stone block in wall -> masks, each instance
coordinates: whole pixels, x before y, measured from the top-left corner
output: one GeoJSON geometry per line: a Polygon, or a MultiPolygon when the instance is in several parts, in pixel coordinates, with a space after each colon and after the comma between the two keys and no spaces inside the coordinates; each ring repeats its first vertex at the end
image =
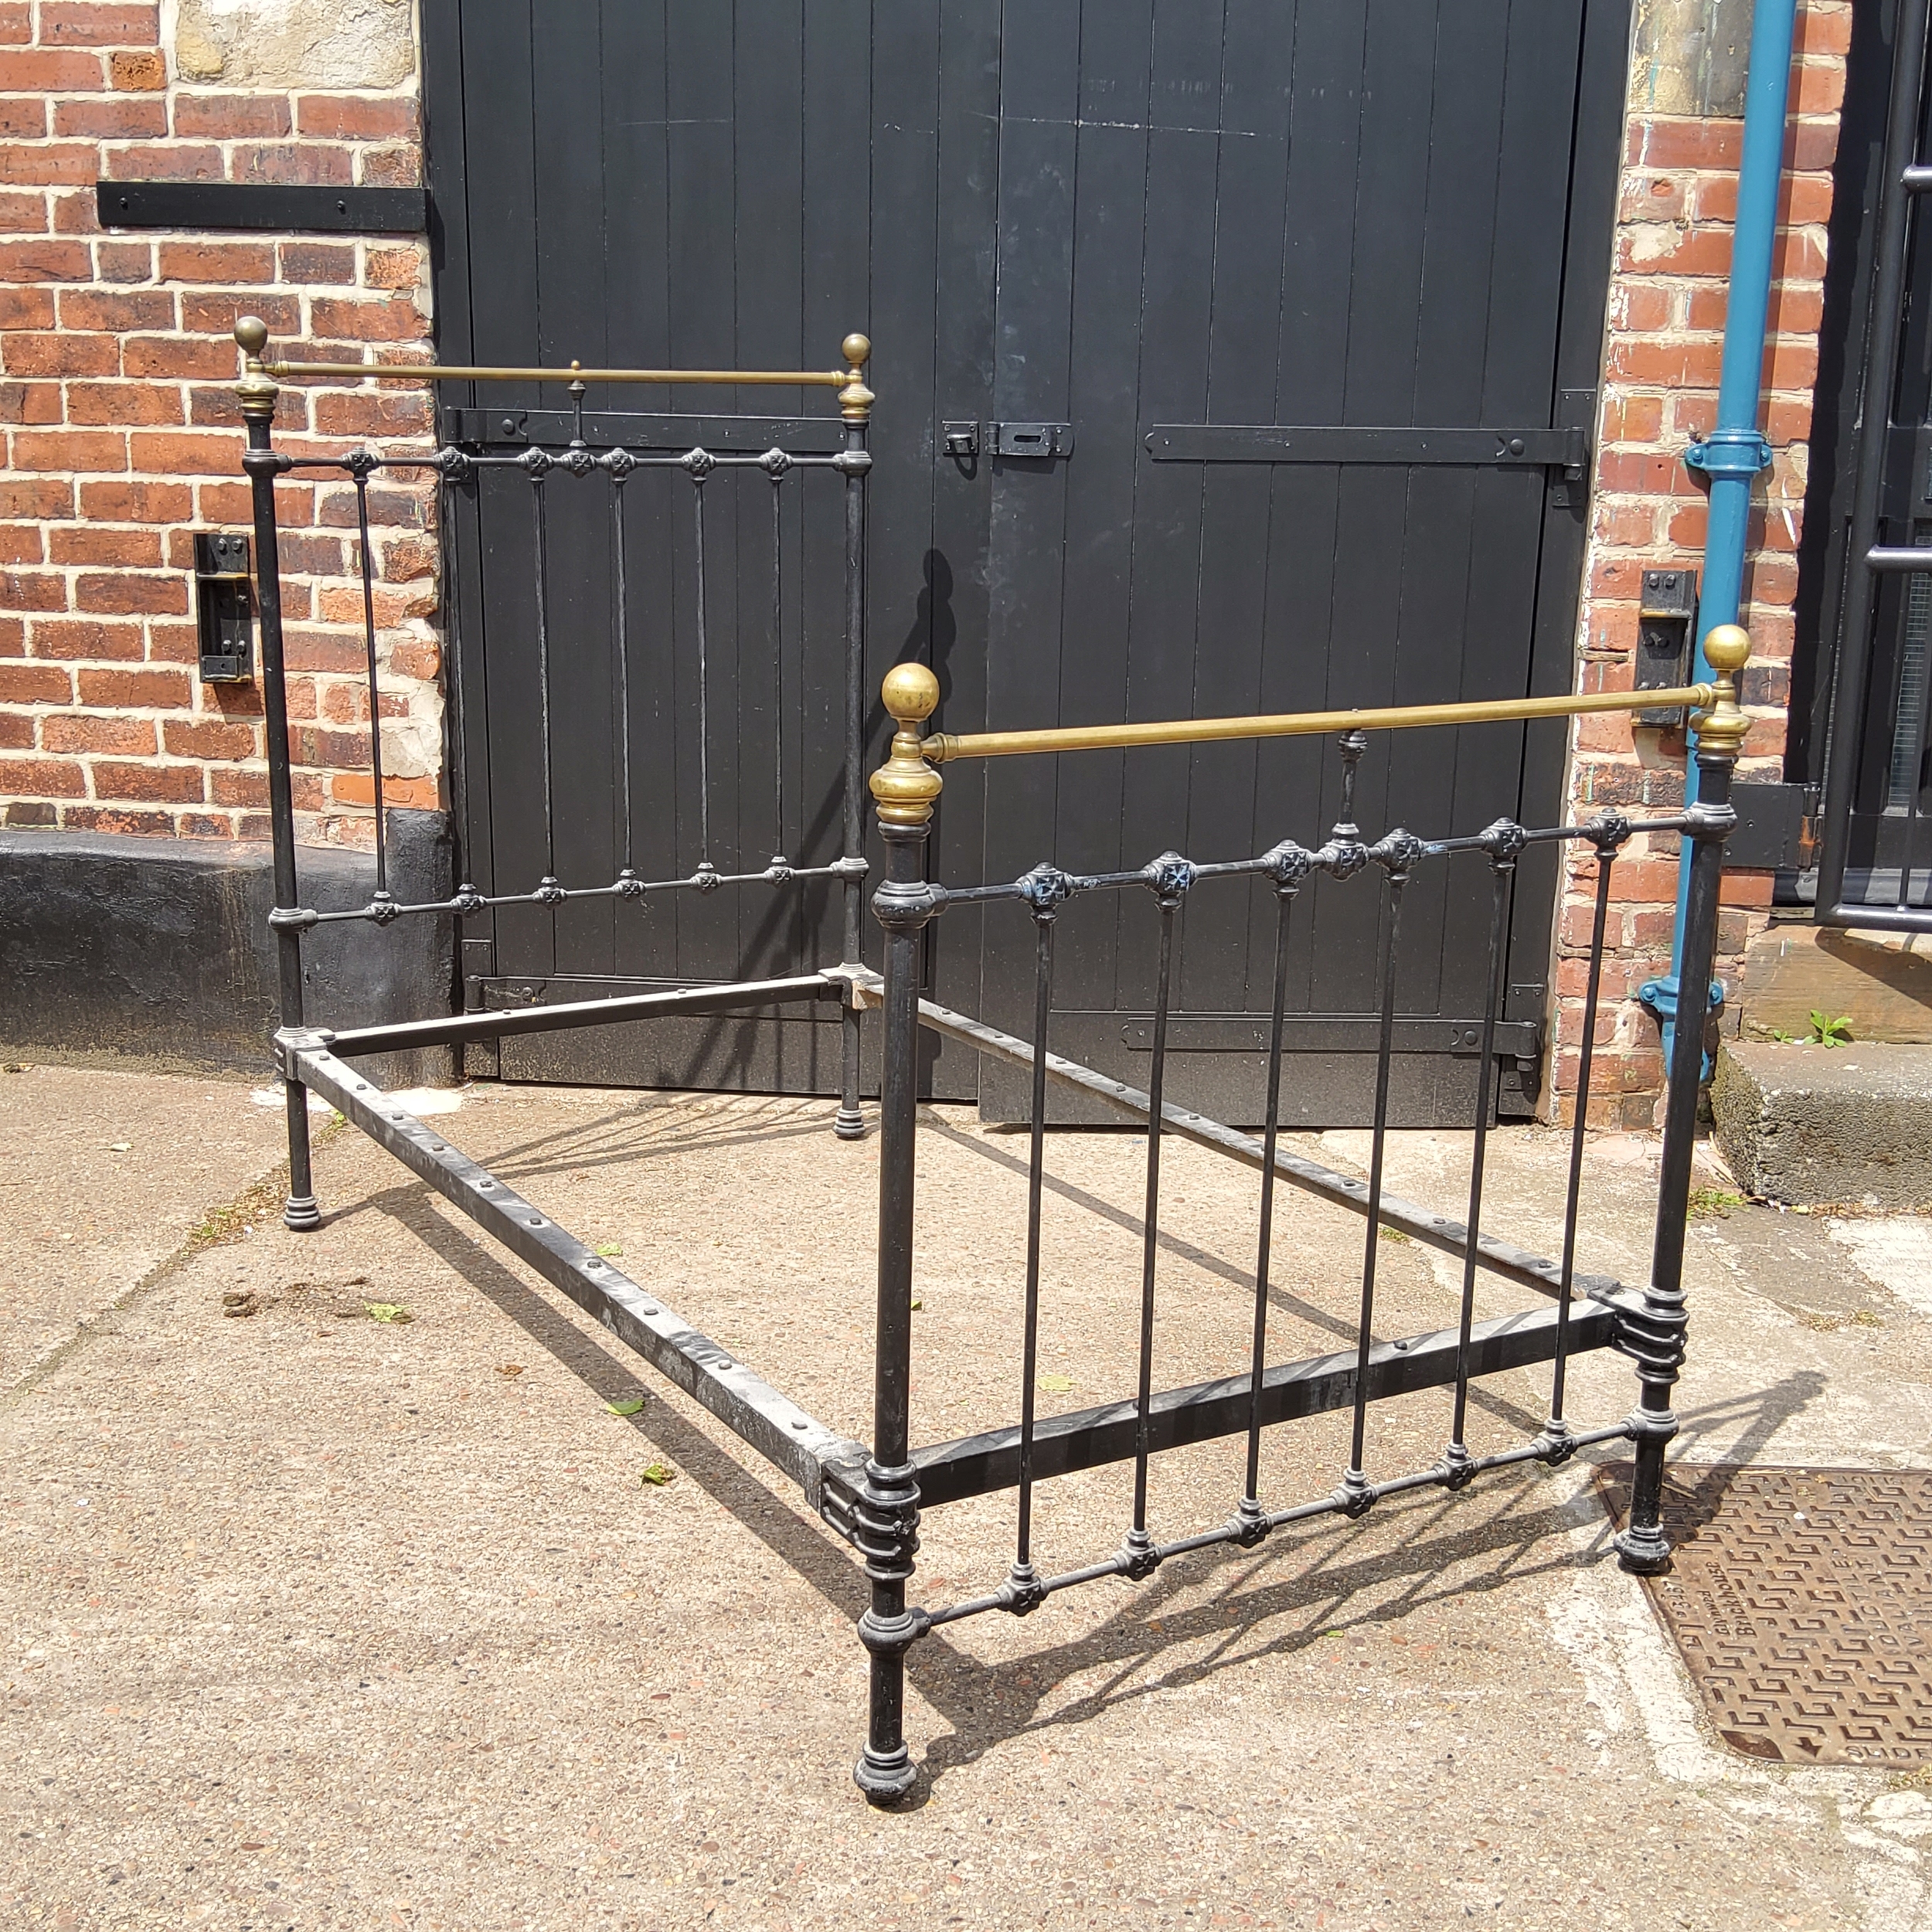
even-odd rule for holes
{"type": "Polygon", "coordinates": [[[1631,111],[1668,115],[1735,117],[1743,115],[1753,9],[1751,0],[1639,0],[1634,32],[1631,111]]]}
{"type": "Polygon", "coordinates": [[[323,89],[384,89],[400,86],[413,74],[417,65],[413,0],[178,0],[173,49],[176,74],[182,81],[230,86],[323,89]]]}

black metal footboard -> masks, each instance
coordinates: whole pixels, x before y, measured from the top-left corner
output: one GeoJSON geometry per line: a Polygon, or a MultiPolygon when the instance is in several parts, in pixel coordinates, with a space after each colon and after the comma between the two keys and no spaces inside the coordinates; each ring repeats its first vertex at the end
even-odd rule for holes
{"type": "Polygon", "coordinates": [[[1668,1400],[1683,1355],[1682,1251],[1703,1038],[1679,1029],[1671,1071],[1650,1282],[1640,1291],[1577,1270],[1577,1218],[1607,920],[1617,859],[1636,840],[1666,836],[1694,842],[1685,983],[1706,984],[1713,961],[1730,774],[1747,723],[1735,698],[1749,641],[1732,626],[1709,640],[1720,682],[1679,694],[1698,710],[1701,801],[1679,815],[1531,828],[1502,819],[1477,833],[1426,839],[1400,828],[1370,842],[1354,822],[1355,774],[1372,728],[1398,729],[1635,708],[1630,695],[922,738],[939,687],[923,666],[901,665],[886,679],[886,704],[900,726],[889,763],[872,779],[891,865],[873,904],[886,935],[874,1444],[852,1508],[874,1594],[859,1632],[872,1657],[871,1723],[855,1777],[876,1803],[905,1796],[916,1777],[901,1726],[905,1651],[934,1627],[996,1610],[1025,1616],[1057,1592],[1104,1577],[1147,1578],[1172,1556],[1223,1543],[1250,1547],[1284,1525],[1329,1514],[1358,1518],[1386,1496],[1428,1486],[1457,1490],[1488,1470],[1524,1463],[1561,1464],[1585,1445],[1628,1438],[1636,1444],[1635,1496],[1619,1549],[1628,1567],[1653,1570],[1668,1557],[1658,1515],[1664,1447],[1677,1429],[1668,1400]],[[1129,871],[1080,875],[1044,862],[1015,880],[951,886],[924,877],[924,849],[944,762],[955,759],[1287,735],[1338,730],[1342,794],[1338,820],[1318,844],[1285,839],[1256,855],[1199,862],[1170,850],[1129,871]],[[1012,1311],[1022,1375],[1019,1420],[968,1437],[915,1450],[909,1412],[919,1031],[923,1027],[1028,1068],[1032,1076],[1026,1264],[1012,1311]],[[1560,1257],[1553,1263],[1482,1231],[1511,895],[1520,855],[1536,844],[1586,851],[1596,888],[1560,1257]],[[1137,1388],[1132,1398],[1053,1417],[1039,1413],[1042,1208],[1049,1082],[1066,1083],[1146,1124],[1137,1388]],[[1399,947],[1404,894],[1425,868],[1480,865],[1488,878],[1488,958],[1467,1208],[1460,1221],[1395,1198],[1385,1185],[1390,1069],[1399,1005],[1399,947]],[[1279,1136],[1289,936],[1297,897],[1315,876],[1380,893],[1376,971],[1379,1012],[1374,1115],[1366,1181],[1342,1176],[1282,1148],[1279,1136]],[[1274,889],[1277,935],[1264,1131],[1258,1140],[1167,1102],[1163,1095],[1178,927],[1192,893],[1259,878],[1274,889]],[[1211,1383],[1158,1390],[1154,1372],[1165,1139],[1180,1135],[1260,1168],[1249,1371],[1211,1383]],[[1056,928],[1078,903],[1144,891],[1158,910],[1150,1077],[1144,1093],[1054,1055],[1049,1047],[1056,928]],[[1360,1215],[1365,1225],[1353,1348],[1303,1361],[1270,1362],[1269,1286],[1282,1184],[1360,1215]],[[1032,1039],[1024,1041],[919,998],[923,929],[957,905],[1012,911],[1031,923],[1035,992],[1032,1039]],[[1016,1492],[1013,1554],[1005,1574],[981,1594],[936,1609],[910,1603],[920,1509],[1007,1488],[1016,1492]],[[1036,1563],[1032,1505],[1039,1482],[1114,1463],[1132,1467],[1132,1505],[1118,1547],[1055,1572],[1036,1563]],[[1182,1444],[1245,1437],[1245,1481],[1223,1521],[1158,1537],[1149,1515],[1150,1460],[1182,1444]],[[1377,1320],[1378,1264],[1385,1227],[1461,1259],[1460,1308],[1455,1325],[1422,1335],[1386,1335],[1377,1320]],[[1332,1485],[1309,1497],[1264,1498],[1260,1482],[1262,1432],[1276,1423],[1338,1410],[1350,1416],[1350,1449],[1332,1485]],[[1479,1455],[1465,1440],[1471,1385],[1486,1375],[1548,1364],[1547,1420],[1526,1440],[1479,1455]],[[1369,1469],[1367,1417],[1375,1403],[1434,1389],[1448,1396],[1441,1452],[1424,1467],[1383,1473],[1369,1469]],[[1629,1417],[1580,1429],[1566,1413],[1566,1367],[1575,1355],[1607,1346],[1630,1356],[1638,1370],[1638,1405],[1629,1417]],[[1485,1272],[1552,1297],[1552,1304],[1478,1322],[1476,1281],[1485,1272]]]}

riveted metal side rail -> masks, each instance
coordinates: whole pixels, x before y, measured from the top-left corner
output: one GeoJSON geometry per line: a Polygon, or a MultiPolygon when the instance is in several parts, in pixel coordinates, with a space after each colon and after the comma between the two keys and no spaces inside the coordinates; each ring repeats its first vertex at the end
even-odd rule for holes
{"type": "MultiPolygon", "coordinates": [[[[913,1454],[922,1505],[928,1507],[1012,1488],[1019,1481],[1020,1428],[1012,1426],[919,1449],[913,1454]]],[[[1134,1458],[1138,1405],[1131,1399],[1055,1416],[1037,1423],[1032,1440],[1033,1476],[1039,1480],[1134,1458]]],[[[1251,1378],[1245,1374],[1161,1392],[1150,1403],[1151,1447],[1156,1452],[1242,1434],[1250,1426],[1251,1378]]],[[[1351,1349],[1265,1369],[1260,1383],[1260,1420],[1265,1425],[1352,1407],[1358,1395],[1357,1352],[1351,1349]]],[[[1456,1383],[1461,1336],[1454,1328],[1374,1344],[1369,1352],[1365,1390],[1370,1402],[1456,1383]]],[[[1545,1307],[1478,1323],[1471,1332],[1469,1375],[1488,1375],[1550,1361],[1556,1355],[1558,1311],[1545,1307]]],[[[1611,1345],[1616,1317],[1611,1308],[1592,1300],[1572,1311],[1566,1347],[1571,1354],[1611,1345]]]]}
{"type": "Polygon", "coordinates": [[[731,1429],[738,1437],[801,1486],[809,1504],[845,1534],[842,1512],[853,1468],[863,1468],[866,1450],[815,1420],[650,1292],[348,1066],[315,1033],[285,1030],[276,1036],[284,1075],[318,1095],[731,1429]],[[828,1471],[847,1477],[827,1492],[828,1471]]]}
{"type": "Polygon", "coordinates": [[[846,978],[811,975],[487,1012],[330,1032],[326,1036],[330,1050],[343,1058],[504,1036],[558,1031],[648,1019],[713,1013],[743,1013],[790,1003],[846,998],[846,978]]]}
{"type": "MultiPolygon", "coordinates": [[[[1028,1043],[929,1001],[919,1002],[919,1024],[931,1032],[1015,1065],[1031,1066],[1034,1051],[1028,1043]]],[[[1377,1206],[1379,1222],[1442,1252],[1463,1257],[1468,1248],[1467,1226],[1384,1191],[1377,1206]]],[[[1162,1117],[1165,1130],[1258,1169],[1264,1162],[1263,1141],[1173,1103],[1163,1103],[1162,1117]]],[[[1277,1148],[1274,1168],[1277,1175],[1304,1191],[1361,1216],[1369,1213],[1369,1185],[1277,1148]]],[[[1563,1277],[1560,1265],[1513,1243],[1480,1234],[1476,1250],[1484,1269],[1546,1294],[1556,1294],[1563,1277]]],[[[1048,1077],[1143,1121],[1150,1116],[1148,1094],[1050,1052],[1044,1059],[1048,1077]]],[[[1579,1274],[1573,1277],[1577,1288],[1590,1293],[1614,1292],[1621,1285],[1609,1277],[1579,1274]]]]}

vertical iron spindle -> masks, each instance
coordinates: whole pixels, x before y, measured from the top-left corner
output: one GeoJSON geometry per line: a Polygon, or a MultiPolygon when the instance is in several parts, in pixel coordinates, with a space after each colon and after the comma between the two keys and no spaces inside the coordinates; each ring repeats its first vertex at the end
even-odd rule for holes
{"type": "Polygon", "coordinates": [[[1176,913],[1193,876],[1189,862],[1171,852],[1151,862],[1145,876],[1159,905],[1160,937],[1148,1094],[1149,1106],[1144,1218],[1133,1514],[1120,1559],[1124,1574],[1138,1579],[1151,1574],[1160,1560],[1147,1527],[1155,1302],[1158,1247],[1160,1168],[1163,1128],[1163,1090],[1176,913]]]}
{"type": "Polygon", "coordinates": [[[709,748],[706,553],[703,485],[714,461],[707,452],[696,448],[685,461],[694,486],[694,545],[696,569],[695,624],[698,679],[698,740],[700,848],[699,870],[709,869],[708,751],[709,748]]]}
{"type": "Polygon", "coordinates": [[[1590,830],[1597,849],[1597,874],[1573,1121],[1570,1149],[1550,1410],[1542,1437],[1548,1458],[1560,1462],[1570,1453],[1571,1430],[1565,1416],[1567,1354],[1579,1208],[1603,959],[1612,884],[1612,869],[1620,844],[1628,836],[1629,824],[1620,813],[1600,815],[1590,830]]]}
{"type": "Polygon", "coordinates": [[[1031,1557],[1032,1465],[1036,1418],[1044,1139],[1047,1104],[1048,1030],[1052,998],[1055,924],[1058,907],[1071,889],[1067,876],[1045,866],[1036,867],[1026,880],[1036,933],[1036,998],[1032,1056],[1028,1189],[1027,1247],[1024,1294],[1022,1391],[1015,1557],[999,1596],[1007,1609],[1024,1615],[1044,1599],[1031,1557]]]}
{"type": "Polygon", "coordinates": [[[1250,1367],[1250,1382],[1244,1491],[1235,1518],[1240,1539],[1245,1545],[1260,1541],[1267,1531],[1267,1522],[1257,1497],[1261,1430],[1260,1400],[1266,1360],[1267,1315],[1270,1278],[1287,971],[1287,951],[1291,910],[1310,864],[1309,855],[1291,842],[1277,847],[1267,855],[1277,896],[1277,914],[1267,1087],[1250,1367]]]}
{"type": "Polygon", "coordinates": [[[1369,1360],[1371,1345],[1393,1051],[1397,957],[1404,889],[1413,866],[1420,855],[1420,842],[1399,830],[1379,842],[1369,854],[1386,869],[1388,921],[1381,964],[1381,998],[1364,1257],[1359,1311],[1350,1461],[1338,1492],[1342,1507],[1350,1516],[1362,1514],[1375,1500],[1364,1471],[1369,1360]]]}
{"type": "Polygon", "coordinates": [[[774,818],[773,866],[781,866],[785,855],[783,749],[784,709],[784,686],[783,640],[782,509],[781,485],[785,468],[767,458],[771,480],[772,528],[773,751],[774,818]]]}
{"type": "Polygon", "coordinates": [[[547,597],[547,511],[543,483],[552,459],[543,451],[532,448],[522,459],[532,484],[535,566],[535,625],[539,685],[539,720],[546,858],[543,887],[555,886],[556,855],[551,741],[550,686],[547,597]]]}
{"type": "Polygon", "coordinates": [[[367,481],[373,462],[366,454],[360,453],[349,460],[355,492],[361,560],[361,583],[365,631],[366,692],[369,718],[369,742],[374,815],[376,885],[373,903],[380,906],[392,900],[387,887],[386,824],[376,640],[372,592],[372,568],[367,481]]]}
{"type": "Polygon", "coordinates": [[[1495,1032],[1504,995],[1508,907],[1518,855],[1525,841],[1522,826],[1499,819],[1481,835],[1491,861],[1492,896],[1486,997],[1481,1032],[1461,1303],[1451,1431],[1441,1464],[1451,1487],[1461,1487],[1474,1475],[1474,1465],[1464,1440],[1482,1196],[1495,1055],[1495,1032]]]}
{"type": "Polygon", "coordinates": [[[615,699],[619,726],[620,774],[622,792],[621,824],[622,876],[628,877],[634,873],[631,751],[631,719],[628,683],[628,551],[625,511],[625,485],[630,470],[628,452],[614,451],[611,464],[614,599],[614,649],[615,699]],[[622,465],[616,461],[618,455],[627,458],[622,465]]]}

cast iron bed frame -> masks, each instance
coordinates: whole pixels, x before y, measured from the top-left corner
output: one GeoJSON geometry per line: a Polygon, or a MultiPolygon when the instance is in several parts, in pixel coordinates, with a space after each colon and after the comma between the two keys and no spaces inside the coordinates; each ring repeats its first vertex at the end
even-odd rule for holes
{"type": "MultiPolygon", "coordinates": [[[[858,916],[866,417],[866,339],[847,338],[845,370],[822,372],[546,371],[262,363],[262,325],[238,324],[253,492],[284,1011],[274,1051],[288,1090],[291,1229],[318,1226],[308,1158],[306,1092],[316,1093],[799,1485],[810,1506],[863,1558],[872,1597],[857,1631],[871,1658],[869,1730],[854,1777],[876,1804],[904,1798],[917,1775],[902,1733],[905,1653],[932,1628],[994,1610],[1026,1616],[1059,1591],[1107,1576],[1144,1579],[1169,1557],[1223,1543],[1250,1547],[1284,1525],[1332,1514],[1358,1518],[1384,1497],[1430,1485],[1457,1490],[1485,1471],[1532,1461],[1560,1464],[1586,1446],[1629,1440],[1636,1463],[1628,1525],[1616,1543],[1626,1568],[1652,1573],[1669,1559],[1659,1515],[1664,1450],[1678,1429],[1669,1397],[1684,1357],[1682,1270],[1703,1037],[1678,1029],[1669,1073],[1651,1279],[1641,1290],[1577,1270],[1577,1223],[1604,951],[1617,855],[1638,835],[1677,835],[1694,845],[1684,959],[1687,984],[1712,977],[1732,770],[1748,723],[1736,699],[1749,640],[1727,626],[1706,641],[1716,682],[1668,691],[1029,731],[921,736],[940,693],[924,666],[899,665],[884,679],[885,706],[898,727],[887,762],[869,779],[889,866],[872,903],[886,937],[883,974],[861,964],[858,916]],[[836,386],[849,437],[835,468],[847,481],[847,674],[843,852],[828,868],[846,893],[843,958],[838,964],[750,982],[327,1032],[301,1024],[301,936],[327,917],[383,924],[409,913],[459,916],[490,903],[557,903],[569,896],[791,883],[783,860],[765,872],[566,888],[547,876],[532,893],[489,900],[469,886],[431,906],[398,906],[381,881],[369,907],[332,916],[302,907],[298,897],[274,482],[298,464],[270,446],[278,374],[412,379],[554,379],[583,384],[608,380],[836,386]],[[815,999],[839,1002],[845,1028],[839,1134],[859,1134],[858,1016],[877,1007],[883,1030],[873,1439],[867,1446],[828,1427],[353,1070],[352,1060],[406,1048],[675,1015],[740,1013],[815,999]],[[1318,845],[1285,839],[1260,855],[1197,863],[1171,851],[1130,872],[1080,876],[1043,862],[1017,880],[951,887],[925,879],[924,852],[944,763],[967,758],[1266,738],[1338,733],[1344,781],[1339,819],[1318,845]],[[1029,1070],[1032,1082],[1026,1275],[1019,1295],[1022,1412],[1017,1424],[915,1450],[909,1406],[920,1029],[1029,1070]],[[1699,801],[1677,815],[1529,829],[1503,819],[1476,834],[1426,841],[1398,828],[1370,843],[1352,821],[1354,774],[1372,731],[1614,713],[1669,703],[1695,709],[1699,801]],[[1520,852],[1543,842],[1591,849],[1596,889],[1561,1255],[1553,1262],[1482,1231],[1482,1198],[1510,894],[1520,852]],[[1133,1398],[1046,1419],[1036,1413],[1047,1083],[1055,1081],[1148,1124],[1138,1386],[1133,1398]],[[1402,896],[1420,867],[1480,856],[1489,868],[1488,971],[1466,1219],[1459,1222],[1396,1197],[1383,1185],[1402,896]],[[1369,1179],[1355,1180],[1283,1149],[1279,1139],[1287,936],[1294,899],[1310,877],[1382,881],[1378,1060],[1369,1179]],[[1264,1132],[1253,1137],[1165,1100],[1162,1092],[1175,925],[1190,893],[1228,878],[1267,880],[1277,902],[1277,944],[1264,1132]],[[1162,1141],[1172,1134],[1260,1170],[1251,1357],[1246,1375],[1157,1391],[1152,1373],[1162,1141]],[[1141,889],[1152,894],[1161,917],[1149,1087],[1143,1092],[1051,1053],[1048,1043],[1056,923],[1076,899],[1141,889]],[[1353,1348],[1300,1362],[1269,1363],[1267,1299],[1279,1182],[1364,1217],[1361,1299],[1353,1348]],[[1023,906],[1035,927],[1034,1038],[1024,1040],[920,998],[920,934],[930,920],[957,903],[1023,906]],[[920,1509],[1009,1488],[1018,1492],[1015,1554],[1005,1577],[981,1594],[932,1611],[907,1604],[920,1509]],[[1033,1563],[1032,1492],[1052,1476],[1123,1461],[1134,1465],[1133,1519],[1114,1554],[1051,1576],[1033,1563]],[[1244,1436],[1245,1488],[1226,1521],[1162,1542],[1148,1525],[1148,1462],[1166,1448],[1244,1436]],[[1458,1324],[1434,1333],[1378,1339],[1373,1328],[1379,1234],[1386,1226],[1462,1260],[1458,1324]],[[1278,1421],[1351,1410],[1351,1459],[1332,1490],[1273,1509],[1257,1495],[1260,1432],[1278,1421]],[[1428,1467],[1372,1481],[1364,1468],[1366,1412],[1377,1401],[1435,1387],[1454,1390],[1447,1445],[1428,1467]],[[1469,1386],[1476,1378],[1546,1362],[1552,1368],[1549,1417],[1532,1439],[1478,1456],[1463,1441],[1469,1386]],[[1628,1419],[1580,1430],[1564,1412],[1569,1359],[1607,1346],[1634,1361],[1639,1401],[1628,1419]],[[1546,1304],[1493,1320],[1474,1318],[1479,1270],[1534,1290],[1546,1304]]],[[[362,485],[385,459],[363,454],[298,462],[335,468],[362,485]]],[[[379,736],[367,542],[363,554],[372,736],[379,736]]],[[[579,437],[547,459],[583,474],[597,463],[579,437]]],[[[473,457],[444,450],[425,462],[456,481],[473,457]]]]}

